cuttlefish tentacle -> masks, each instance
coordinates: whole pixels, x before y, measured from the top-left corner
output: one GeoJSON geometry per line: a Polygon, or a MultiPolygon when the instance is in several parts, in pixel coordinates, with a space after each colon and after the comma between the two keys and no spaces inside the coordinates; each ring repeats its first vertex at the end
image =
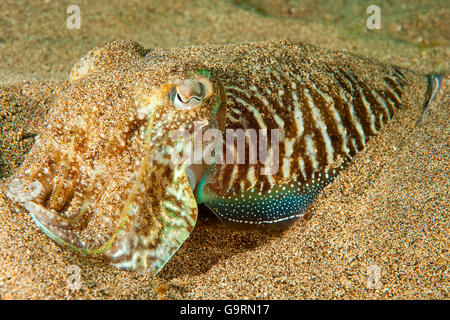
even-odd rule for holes
{"type": "MultiPolygon", "coordinates": [[[[193,193],[189,186],[187,178],[182,167],[172,171],[171,180],[159,201],[154,201],[150,208],[158,211],[158,215],[152,223],[159,225],[156,232],[147,233],[133,228],[127,232],[116,247],[105,255],[117,268],[135,270],[150,267],[155,270],[159,271],[187,238],[194,227],[197,217],[197,207],[193,193]]],[[[135,197],[139,191],[140,184],[136,184],[135,197]]]]}
{"type": "Polygon", "coordinates": [[[49,153],[53,155],[52,159],[47,160],[25,179],[16,180],[12,185],[15,187],[9,190],[10,196],[24,203],[25,207],[33,214],[35,219],[40,220],[48,224],[65,229],[81,228],[86,221],[82,221],[84,216],[84,209],[83,205],[79,214],[69,216],[65,215],[66,208],[73,198],[76,187],[79,182],[75,177],[79,176],[78,166],[74,160],[75,149],[73,148],[75,137],[72,137],[72,147],[67,154],[63,156],[52,148],[47,149],[49,153]],[[26,197],[24,191],[32,186],[34,186],[33,192],[26,197]],[[54,166],[55,161],[65,164],[58,168],[54,166]],[[18,197],[19,193],[23,196],[18,197]]]}
{"type": "Polygon", "coordinates": [[[38,181],[34,181],[26,187],[24,179],[13,179],[7,187],[8,191],[7,190],[7,195],[11,200],[24,203],[36,199],[43,189],[42,184],[38,181]]]}
{"type": "MultiPolygon", "coordinates": [[[[126,197],[117,224],[117,228],[101,246],[87,248],[83,242],[83,231],[78,223],[80,217],[87,214],[92,198],[84,197],[79,214],[66,218],[63,212],[55,212],[34,201],[42,191],[42,185],[37,179],[29,185],[25,185],[23,180],[14,180],[9,186],[8,197],[16,201],[23,202],[36,224],[49,236],[58,243],[69,247],[81,254],[85,255],[102,254],[119,268],[134,270],[146,268],[150,265],[153,270],[160,270],[188,236],[194,227],[197,216],[197,207],[194,196],[187,179],[183,165],[172,168],[163,163],[157,163],[150,157],[146,157],[142,161],[137,173],[133,186],[126,197]],[[133,227],[134,221],[145,205],[158,211],[151,211],[147,214],[159,213],[153,223],[160,225],[154,228],[157,232],[148,234],[133,227]],[[152,181],[158,181],[165,186],[165,192],[155,194],[152,190],[152,181]],[[145,189],[146,199],[140,196],[145,189]],[[162,242],[162,246],[157,245],[162,242]]],[[[96,171],[89,182],[90,186],[95,185],[101,172],[96,171]]],[[[151,118],[146,130],[145,141],[151,140],[151,118]]],[[[104,161],[108,156],[106,150],[100,159],[104,161]]],[[[150,148],[150,144],[146,144],[147,153],[150,148]]],[[[87,194],[92,194],[92,190],[87,194]]]]}

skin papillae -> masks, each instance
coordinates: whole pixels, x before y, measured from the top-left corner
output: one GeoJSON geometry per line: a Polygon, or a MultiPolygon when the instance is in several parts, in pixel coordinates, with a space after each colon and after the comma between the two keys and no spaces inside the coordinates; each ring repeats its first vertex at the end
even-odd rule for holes
{"type": "Polygon", "coordinates": [[[28,211],[37,225],[55,241],[83,255],[102,255],[118,268],[130,270],[152,269],[157,273],[173,255],[193,230],[197,217],[197,203],[205,203],[223,222],[235,227],[250,228],[283,225],[301,217],[319,192],[363,149],[370,137],[379,133],[399,109],[416,108],[422,110],[431,96],[427,76],[348,53],[325,50],[304,43],[272,42],[147,50],[133,41],[118,41],[99,46],[80,59],[72,69],[69,83],[56,98],[45,127],[8,187],[7,196],[28,211]],[[195,123],[203,123],[202,131],[219,128],[225,142],[227,129],[266,130],[268,142],[276,129],[278,134],[278,171],[262,175],[263,162],[250,163],[249,154],[250,139],[245,142],[245,160],[242,164],[213,162],[191,165],[173,163],[171,156],[186,143],[172,137],[173,132],[182,128],[194,136],[195,123]],[[194,183],[189,184],[187,169],[192,173],[194,183]]]}

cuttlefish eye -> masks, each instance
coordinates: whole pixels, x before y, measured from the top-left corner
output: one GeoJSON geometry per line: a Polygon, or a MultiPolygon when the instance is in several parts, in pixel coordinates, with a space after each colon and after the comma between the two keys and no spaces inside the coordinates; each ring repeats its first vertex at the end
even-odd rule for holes
{"type": "Polygon", "coordinates": [[[199,80],[191,80],[181,81],[177,83],[169,90],[168,97],[169,99],[176,108],[185,109],[191,109],[200,105],[205,99],[211,95],[212,91],[212,86],[209,80],[205,79],[199,80]]]}

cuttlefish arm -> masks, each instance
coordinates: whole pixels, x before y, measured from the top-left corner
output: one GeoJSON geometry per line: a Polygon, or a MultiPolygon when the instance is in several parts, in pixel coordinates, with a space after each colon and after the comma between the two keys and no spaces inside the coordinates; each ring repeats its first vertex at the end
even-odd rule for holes
{"type": "Polygon", "coordinates": [[[68,219],[35,200],[44,191],[42,185],[36,180],[26,187],[23,180],[14,180],[8,187],[7,196],[11,199],[22,203],[37,225],[51,238],[59,244],[70,248],[81,255],[102,255],[118,268],[133,271],[150,268],[156,272],[160,270],[179,248],[193,230],[197,219],[197,205],[187,177],[183,167],[152,170],[148,161],[143,161],[132,187],[122,208],[115,228],[108,239],[99,246],[86,246],[84,240],[89,236],[83,229],[74,227],[83,215],[88,214],[87,209],[91,204],[87,203],[76,217],[68,219]],[[147,181],[160,181],[157,185],[151,184],[147,181]]]}
{"type": "Polygon", "coordinates": [[[95,50],[82,59],[87,65],[80,62],[74,67],[71,79],[72,83],[58,98],[49,116],[46,129],[40,134],[22,166],[8,187],[7,197],[25,207],[35,222],[50,238],[82,255],[102,255],[118,268],[129,270],[149,269],[158,272],[179,248],[193,230],[197,217],[197,204],[183,165],[173,165],[166,159],[171,152],[170,147],[160,141],[165,135],[156,133],[155,125],[160,129],[177,116],[163,114],[168,103],[167,88],[163,85],[164,93],[159,92],[160,88],[144,85],[138,91],[128,77],[136,74],[136,70],[123,71],[123,79],[101,71],[103,67],[116,68],[143,68],[134,64],[141,62],[143,52],[140,47],[131,42],[117,42],[95,50]],[[121,53],[124,57],[111,63],[110,57],[121,53]],[[99,49],[103,55],[95,54],[99,49]]]}
{"type": "MultiPolygon", "coordinates": [[[[151,147],[147,144],[140,148],[139,153],[145,155],[142,159],[136,161],[131,170],[127,167],[127,172],[133,171],[131,177],[123,172],[123,164],[112,165],[111,152],[107,146],[102,159],[98,161],[93,171],[87,177],[81,174],[82,169],[68,158],[63,158],[56,170],[52,161],[46,161],[33,173],[24,178],[14,179],[8,187],[7,196],[12,200],[19,202],[30,214],[35,222],[48,236],[61,245],[69,247],[76,252],[83,255],[103,255],[114,265],[120,269],[135,270],[151,269],[158,272],[179,248],[193,230],[197,217],[197,205],[185,171],[184,165],[172,166],[161,159],[152,159],[148,152],[151,147]],[[74,176],[62,168],[70,167],[77,172],[74,176]]],[[[147,131],[152,131],[149,124],[147,131]]],[[[40,152],[35,149],[31,153],[40,152]]],[[[118,136],[118,131],[112,136],[118,136]]]]}

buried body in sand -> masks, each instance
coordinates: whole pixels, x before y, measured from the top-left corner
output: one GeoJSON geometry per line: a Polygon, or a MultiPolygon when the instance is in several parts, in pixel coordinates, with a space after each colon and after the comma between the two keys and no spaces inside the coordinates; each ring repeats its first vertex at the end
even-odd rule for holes
{"type": "MultiPolygon", "coordinates": [[[[93,51],[92,59],[83,58],[73,69],[70,82],[31,81],[2,87],[2,109],[17,115],[1,117],[2,125],[13,125],[24,129],[10,140],[2,156],[19,164],[26,159],[4,183],[4,193],[0,193],[0,264],[0,297],[153,299],[161,297],[176,298],[311,298],[448,297],[448,278],[445,272],[448,266],[448,166],[443,165],[448,157],[448,76],[443,82],[432,107],[424,114],[426,103],[431,94],[426,78],[401,68],[390,67],[345,53],[323,50],[303,44],[267,43],[146,51],[135,43],[112,43],[93,51]],[[50,241],[33,222],[23,200],[39,183],[44,191],[28,204],[43,227],[51,223],[36,208],[76,225],[85,199],[85,226],[63,228],[57,223],[51,224],[80,239],[85,246],[74,250],[82,253],[102,247],[117,231],[119,219],[127,203],[140,205],[139,210],[128,231],[154,237],[153,249],[159,242],[159,230],[167,230],[159,218],[177,228],[186,229],[167,208],[166,199],[170,176],[164,176],[164,167],[150,162],[155,153],[132,126],[126,131],[129,116],[136,112],[140,100],[145,108],[164,82],[178,83],[185,95],[190,86],[199,96],[175,96],[171,85],[158,111],[161,116],[176,112],[170,123],[203,107],[218,112],[208,122],[212,128],[225,124],[231,129],[257,129],[261,127],[256,119],[262,120],[267,129],[286,128],[279,131],[279,168],[272,180],[280,185],[268,198],[295,196],[290,204],[276,203],[289,208],[303,207],[292,215],[316,213],[314,219],[294,223],[281,234],[244,222],[233,226],[250,226],[262,232],[236,232],[223,226],[199,205],[199,218],[189,237],[156,276],[149,260],[147,272],[122,272],[93,255],[79,255],[50,241]],[[338,132],[346,133],[350,153],[361,151],[365,137],[365,147],[315,199],[306,211],[300,201],[315,190],[297,189],[296,193],[287,188],[297,179],[299,183],[313,172],[320,176],[328,156],[323,133],[330,137],[335,162],[328,167],[337,170],[345,137],[338,132]],[[68,289],[69,267],[80,267],[81,290],[68,289]],[[147,173],[163,177],[140,186],[151,190],[139,201],[137,183],[147,173]],[[304,134],[294,142],[288,168],[283,156],[302,124],[304,134]],[[212,95],[205,101],[198,82],[213,83],[212,95]],[[369,110],[374,112],[378,134],[372,136],[369,110]],[[381,271],[371,290],[369,270],[381,271]],[[401,82],[402,91],[384,80],[385,76],[401,82]],[[53,168],[47,178],[38,173],[53,168]],[[342,128],[336,123],[334,109],[341,120],[342,128]],[[196,105],[191,109],[183,109],[185,102],[196,105]],[[6,198],[10,184],[10,197],[20,196],[14,200],[6,198]],[[37,176],[29,182],[33,169],[37,176]],[[322,118],[315,118],[317,108],[322,118]],[[155,211],[153,201],[160,201],[155,211]],[[25,156],[34,141],[33,150],[25,156]]],[[[249,178],[267,183],[268,176],[260,173],[261,166],[249,169],[249,158],[234,171],[231,164],[222,165],[223,180],[203,185],[195,173],[208,177],[205,169],[194,164],[184,172],[194,188],[195,202],[205,202],[226,224],[229,218],[245,221],[273,221],[269,214],[290,213],[286,210],[267,211],[258,217],[265,199],[259,197],[231,199],[220,207],[220,188],[231,194],[250,187],[249,178]],[[237,216],[225,214],[230,205],[237,216]]],[[[153,124],[166,123],[155,114],[153,124]]],[[[149,123],[143,116],[144,136],[149,123]]]]}
{"type": "Polygon", "coordinates": [[[56,99],[45,128],[8,187],[7,196],[28,211],[37,225],[53,240],[83,255],[101,255],[120,269],[134,270],[151,269],[158,272],[174,254],[192,231],[197,219],[197,203],[205,203],[225,224],[242,229],[286,226],[304,215],[316,196],[365,146],[370,137],[379,133],[399,109],[426,110],[439,88],[439,76],[427,76],[346,53],[320,49],[304,43],[276,42],[246,43],[238,45],[195,47],[147,51],[135,42],[125,41],[109,43],[92,50],[72,67],[70,82],[56,99]],[[190,161],[173,162],[173,155],[185,149],[186,145],[193,146],[194,156],[190,161]],[[190,138],[198,130],[206,143],[199,157],[194,154],[198,144],[190,138]],[[184,129],[186,139],[173,139],[173,132],[184,129]],[[236,145],[229,135],[244,132],[236,145]]]}

